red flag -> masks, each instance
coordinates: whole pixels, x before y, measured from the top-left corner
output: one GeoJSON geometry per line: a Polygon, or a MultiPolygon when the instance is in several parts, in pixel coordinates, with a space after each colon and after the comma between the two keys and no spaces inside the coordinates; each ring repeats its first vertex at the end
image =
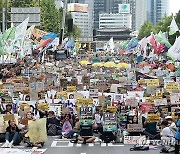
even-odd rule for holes
{"type": "Polygon", "coordinates": [[[154,53],[158,52],[157,51],[157,42],[153,33],[152,36],[150,40],[150,44],[151,44],[154,50],[154,53]]]}
{"type": "Polygon", "coordinates": [[[163,52],[164,48],[164,44],[160,43],[157,47],[156,53],[154,54],[159,54],[163,52]]]}

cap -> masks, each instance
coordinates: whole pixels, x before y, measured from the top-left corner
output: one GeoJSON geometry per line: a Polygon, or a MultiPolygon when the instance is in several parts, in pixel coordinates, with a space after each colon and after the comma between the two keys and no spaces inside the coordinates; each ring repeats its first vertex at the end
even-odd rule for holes
{"type": "Polygon", "coordinates": [[[165,119],[172,119],[172,116],[166,116],[165,119]]]}

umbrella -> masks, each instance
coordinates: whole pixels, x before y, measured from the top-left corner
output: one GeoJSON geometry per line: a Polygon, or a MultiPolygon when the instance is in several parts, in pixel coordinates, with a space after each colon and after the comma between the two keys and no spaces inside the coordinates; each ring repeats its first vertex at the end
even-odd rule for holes
{"type": "Polygon", "coordinates": [[[80,61],[81,66],[82,65],[87,65],[91,63],[87,61],[86,61],[80,61]]]}
{"type": "Polygon", "coordinates": [[[100,62],[92,64],[93,67],[102,67],[104,64],[100,62]]]}
{"type": "Polygon", "coordinates": [[[103,65],[106,67],[115,67],[117,65],[113,62],[107,62],[103,65]]]}
{"type": "Polygon", "coordinates": [[[101,62],[99,58],[97,57],[96,57],[92,59],[92,63],[97,63],[101,62]]]}
{"type": "Polygon", "coordinates": [[[117,67],[122,68],[129,68],[129,64],[125,63],[120,63],[116,65],[117,67]]]}

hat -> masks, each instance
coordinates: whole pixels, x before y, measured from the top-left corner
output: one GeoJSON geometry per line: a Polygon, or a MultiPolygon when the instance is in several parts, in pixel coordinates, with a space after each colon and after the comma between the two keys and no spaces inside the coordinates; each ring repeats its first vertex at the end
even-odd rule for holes
{"type": "Polygon", "coordinates": [[[166,116],[165,119],[172,119],[172,116],[166,116]]]}

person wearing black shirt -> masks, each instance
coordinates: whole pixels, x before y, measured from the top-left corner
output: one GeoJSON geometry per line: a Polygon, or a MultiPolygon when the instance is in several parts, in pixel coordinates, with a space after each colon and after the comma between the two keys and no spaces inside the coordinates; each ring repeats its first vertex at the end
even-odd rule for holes
{"type": "Polygon", "coordinates": [[[14,120],[9,120],[8,123],[9,125],[6,129],[6,138],[5,136],[6,142],[2,147],[10,147],[11,149],[12,145],[19,145],[21,141],[20,135],[19,134],[20,130],[17,125],[16,125],[14,120]]]}

